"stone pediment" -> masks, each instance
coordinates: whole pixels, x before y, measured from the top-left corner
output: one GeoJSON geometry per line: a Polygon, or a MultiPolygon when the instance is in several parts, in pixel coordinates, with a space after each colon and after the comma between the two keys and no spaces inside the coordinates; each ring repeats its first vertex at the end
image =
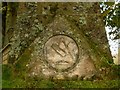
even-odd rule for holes
{"type": "Polygon", "coordinates": [[[78,31],[77,28],[69,23],[65,17],[61,16],[56,16],[52,23],[49,24],[46,28],[46,30],[41,33],[40,37],[36,38],[33,44],[35,49],[33,51],[31,55],[31,60],[27,65],[30,70],[29,75],[32,76],[43,76],[46,78],[50,78],[52,77],[58,79],[64,79],[67,77],[72,78],[77,76],[77,78],[81,78],[82,77],[85,79],[90,78],[95,75],[96,72],[94,64],[92,58],[90,57],[89,46],[85,39],[79,29],[78,31]],[[74,27],[76,28],[73,28],[74,27]]]}
{"type": "Polygon", "coordinates": [[[7,88],[11,87],[16,88],[91,88],[99,88],[104,87],[108,88],[112,87],[113,88],[118,87],[117,80],[119,78],[119,74],[117,74],[118,68],[113,65],[109,47],[102,18],[103,18],[100,12],[99,2],[28,2],[10,3],[6,2],[8,3],[3,3],[3,7],[9,7],[2,11],[7,13],[3,13],[3,30],[5,34],[3,38],[3,46],[7,45],[3,50],[3,55],[2,57],[5,65],[2,65],[3,83],[3,88],[7,88]],[[11,43],[10,46],[6,44],[11,43]]]}

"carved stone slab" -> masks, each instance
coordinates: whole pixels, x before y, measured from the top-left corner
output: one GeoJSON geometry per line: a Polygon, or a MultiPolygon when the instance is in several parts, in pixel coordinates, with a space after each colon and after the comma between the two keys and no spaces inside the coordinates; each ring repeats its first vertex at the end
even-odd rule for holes
{"type": "Polygon", "coordinates": [[[83,34],[79,34],[79,30],[76,30],[76,28],[72,27],[68,21],[63,17],[58,17],[56,16],[55,20],[51,23],[49,24],[45,30],[45,31],[40,34],[40,37],[36,38],[37,39],[33,42],[33,46],[35,46],[33,53],[32,51],[31,59],[30,63],[27,65],[30,71],[29,70],[29,75],[31,76],[44,77],[45,79],[48,78],[63,79],[69,78],[73,78],[77,76],[77,78],[81,78],[82,77],[85,79],[90,78],[94,75],[96,70],[94,64],[93,60],[90,56],[90,53],[88,52],[89,48],[88,44],[84,39],[82,35],[83,34]],[[64,21],[64,25],[63,23],[64,21]]]}
{"type": "Polygon", "coordinates": [[[78,47],[74,40],[71,38],[67,36],[63,35],[57,35],[52,37],[45,43],[44,52],[45,58],[51,67],[58,71],[63,71],[68,69],[74,66],[76,62],[78,59],[78,47]]]}

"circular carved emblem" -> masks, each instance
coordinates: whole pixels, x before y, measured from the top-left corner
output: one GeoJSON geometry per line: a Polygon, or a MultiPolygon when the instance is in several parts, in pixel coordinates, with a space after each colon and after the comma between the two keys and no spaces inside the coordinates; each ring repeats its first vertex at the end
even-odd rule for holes
{"type": "Polygon", "coordinates": [[[75,64],[77,60],[78,54],[78,47],[75,41],[71,38],[67,36],[63,35],[58,35],[51,37],[45,44],[44,48],[44,52],[45,58],[47,61],[49,65],[50,66],[58,71],[63,71],[68,69],[72,67],[74,67],[75,64]]]}

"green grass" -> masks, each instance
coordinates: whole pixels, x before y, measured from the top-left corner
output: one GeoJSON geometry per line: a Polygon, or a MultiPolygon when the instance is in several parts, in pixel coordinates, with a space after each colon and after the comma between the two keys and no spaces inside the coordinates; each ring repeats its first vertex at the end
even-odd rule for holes
{"type": "Polygon", "coordinates": [[[103,80],[99,81],[64,81],[66,80],[62,81],[59,80],[57,81],[44,80],[36,81],[33,80],[29,81],[29,82],[22,79],[15,78],[17,79],[9,81],[7,80],[3,80],[3,88],[117,88],[119,87],[120,89],[119,83],[120,85],[120,81],[116,80],[112,80],[106,81],[103,80]]]}
{"type": "Polygon", "coordinates": [[[5,65],[3,67],[2,87],[5,88],[117,88],[119,87],[120,89],[120,80],[107,80],[109,81],[105,80],[89,81],[73,80],[75,81],[71,80],[44,80],[41,78],[36,78],[24,77],[24,74],[22,77],[23,72],[22,70],[20,74],[19,72],[19,76],[18,74],[14,74],[13,69],[11,66],[5,65]]]}
{"type": "MultiPolygon", "coordinates": [[[[89,81],[73,80],[46,80],[41,77],[40,78],[38,77],[34,78],[26,77],[26,71],[20,71],[20,72],[16,74],[16,72],[15,72],[13,67],[9,65],[3,65],[3,71],[2,80],[3,78],[2,83],[2,87],[5,88],[117,88],[119,87],[120,89],[120,81],[119,79],[118,81],[119,77],[115,80],[114,79],[112,80],[97,80],[89,81]]],[[[119,73],[116,73],[119,71],[117,71],[119,69],[118,66],[113,66],[113,70],[114,69],[116,70],[116,72],[111,72],[116,75],[115,76],[113,75],[115,78],[117,74],[118,77],[119,75],[119,73]]]]}

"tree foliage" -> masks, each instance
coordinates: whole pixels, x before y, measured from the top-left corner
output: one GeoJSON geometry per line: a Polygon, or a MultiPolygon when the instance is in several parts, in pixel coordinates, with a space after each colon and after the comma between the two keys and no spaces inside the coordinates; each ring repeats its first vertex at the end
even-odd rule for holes
{"type": "Polygon", "coordinates": [[[102,2],[100,6],[101,6],[101,10],[105,25],[109,27],[110,27],[111,32],[109,32],[109,34],[114,36],[113,40],[114,39],[119,39],[120,37],[119,33],[120,35],[120,21],[119,23],[120,17],[120,3],[110,2],[102,2]]]}

